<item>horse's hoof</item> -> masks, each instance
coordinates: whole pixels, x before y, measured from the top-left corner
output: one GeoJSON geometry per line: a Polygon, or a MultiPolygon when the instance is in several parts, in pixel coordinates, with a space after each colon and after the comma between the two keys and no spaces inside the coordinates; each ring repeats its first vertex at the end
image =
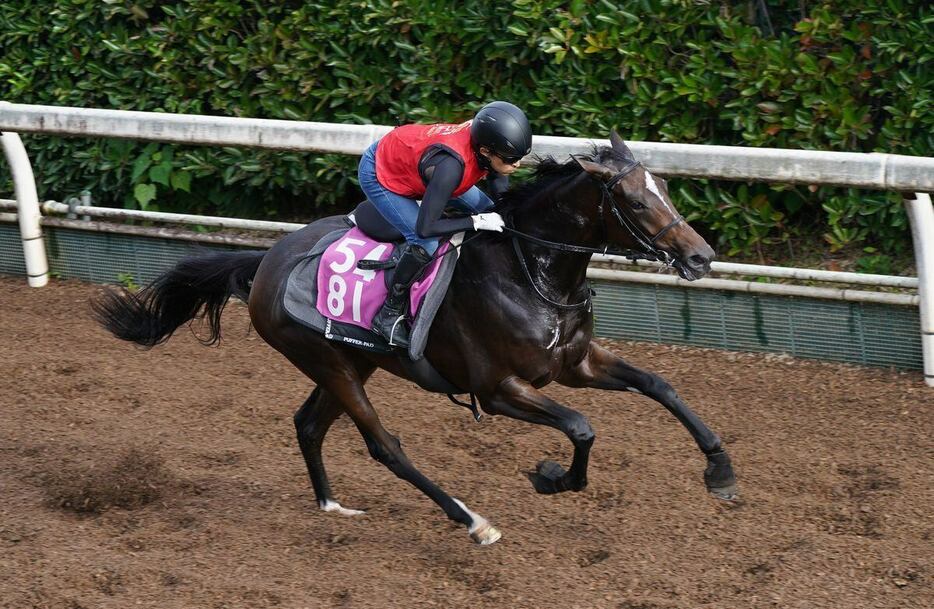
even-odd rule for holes
{"type": "Polygon", "coordinates": [[[708,492],[718,499],[726,501],[734,501],[738,496],[738,485],[735,483],[725,487],[708,487],[708,492]]]}
{"type": "Polygon", "coordinates": [[[535,490],[540,494],[554,494],[559,492],[564,489],[559,488],[558,481],[564,477],[566,472],[562,466],[555,462],[551,461],[542,461],[538,463],[535,471],[528,472],[527,475],[535,490]]]}
{"type": "Polygon", "coordinates": [[[721,451],[707,455],[708,463],[704,473],[704,477],[705,485],[710,493],[719,499],[728,500],[732,500],[736,498],[737,494],[737,483],[730,459],[726,452],[722,450],[721,451]]]}
{"type": "Polygon", "coordinates": [[[472,540],[480,545],[489,545],[494,543],[502,537],[501,531],[487,522],[483,524],[469,534],[472,540]]]}
{"type": "Polygon", "coordinates": [[[353,509],[345,508],[335,501],[331,500],[326,500],[319,503],[319,507],[326,512],[336,512],[345,516],[355,516],[365,514],[365,511],[353,509]]]}

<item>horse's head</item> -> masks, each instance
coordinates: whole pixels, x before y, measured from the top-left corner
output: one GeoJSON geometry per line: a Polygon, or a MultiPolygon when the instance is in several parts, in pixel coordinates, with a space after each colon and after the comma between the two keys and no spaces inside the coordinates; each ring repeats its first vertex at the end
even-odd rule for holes
{"type": "Polygon", "coordinates": [[[608,244],[639,250],[671,262],[681,277],[692,281],[708,274],[715,252],[706,242],[680,215],[670,198],[665,180],[651,174],[636,158],[614,130],[610,138],[614,154],[595,155],[595,161],[576,159],[581,167],[600,184],[601,198],[598,222],[605,223],[605,237],[608,244]]]}

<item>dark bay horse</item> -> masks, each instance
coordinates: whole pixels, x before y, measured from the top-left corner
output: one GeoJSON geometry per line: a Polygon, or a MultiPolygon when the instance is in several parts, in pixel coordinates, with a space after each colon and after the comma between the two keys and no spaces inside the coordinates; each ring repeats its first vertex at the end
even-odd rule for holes
{"type": "MultiPolygon", "coordinates": [[[[483,411],[552,427],[565,433],[575,448],[569,469],[543,460],[528,477],[539,494],[583,490],[587,484],[588,459],[595,435],[586,417],[546,396],[538,390],[553,381],[568,386],[635,392],[659,402],[686,427],[708,460],[704,478],[709,491],[724,499],[735,494],[735,479],[730,461],[718,438],[659,376],[635,367],[593,342],[593,323],[586,272],[592,252],[611,247],[640,250],[669,262],[685,278],[693,280],[707,274],[714,251],[680,216],[668,196],[666,183],[637,162],[622,140],[613,132],[610,147],[596,148],[593,154],[561,164],[546,158],[530,182],[509,192],[499,206],[512,228],[525,235],[520,242],[514,236],[482,233],[465,243],[447,294],[433,324],[426,350],[426,358],[452,384],[476,395],[483,411]]],[[[211,343],[219,339],[221,312],[231,294],[248,300],[251,320],[259,334],[317,385],[294,417],[299,442],[320,508],[349,515],[361,512],[344,508],[332,496],[320,449],[328,429],[339,416],[346,413],[359,429],[372,457],[434,500],[449,518],[465,525],[477,543],[493,543],[502,535],[488,521],[451,496],[418,471],[404,453],[397,438],[384,428],[363,387],[377,366],[406,378],[398,356],[367,352],[325,339],[322,335],[292,320],[283,308],[282,295],[289,272],[323,235],[345,225],[341,216],[319,220],[277,242],[268,252],[218,253],[184,260],[138,293],[111,292],[93,304],[98,321],[120,338],[150,347],[168,339],[177,328],[199,316],[208,316],[211,343]]]]}

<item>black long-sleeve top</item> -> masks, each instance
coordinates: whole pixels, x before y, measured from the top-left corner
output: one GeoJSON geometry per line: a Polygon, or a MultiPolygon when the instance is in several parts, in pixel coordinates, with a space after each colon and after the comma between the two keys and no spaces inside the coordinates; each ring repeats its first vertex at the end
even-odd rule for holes
{"type": "MultiPolygon", "coordinates": [[[[433,147],[426,151],[419,164],[419,171],[427,187],[422,200],[415,228],[416,232],[420,238],[442,237],[473,229],[472,217],[454,218],[442,218],[441,216],[448,202],[453,198],[453,194],[463,178],[464,165],[460,157],[448,149],[440,147],[433,147]]],[[[494,200],[508,188],[508,177],[491,171],[485,179],[491,196],[494,200]]]]}

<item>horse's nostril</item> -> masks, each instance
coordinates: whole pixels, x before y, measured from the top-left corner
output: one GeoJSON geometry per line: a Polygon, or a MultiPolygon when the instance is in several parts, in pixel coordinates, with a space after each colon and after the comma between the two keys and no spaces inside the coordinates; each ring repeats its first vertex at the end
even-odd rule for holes
{"type": "Polygon", "coordinates": [[[706,265],[710,262],[709,258],[701,255],[694,255],[689,257],[689,263],[695,267],[702,267],[706,265]]]}

